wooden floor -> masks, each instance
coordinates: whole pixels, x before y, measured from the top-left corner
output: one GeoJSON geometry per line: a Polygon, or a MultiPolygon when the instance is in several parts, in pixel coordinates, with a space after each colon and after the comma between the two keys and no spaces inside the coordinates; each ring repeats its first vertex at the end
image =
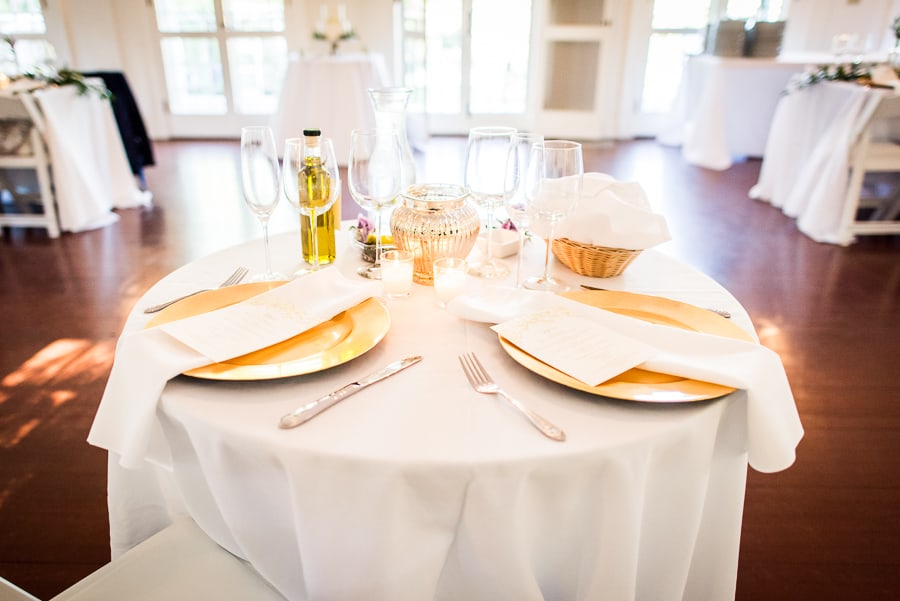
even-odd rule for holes
{"type": "MultiPolygon", "coordinates": [[[[748,199],[747,192],[758,176],[759,161],[738,164],[723,173],[687,166],[676,149],[660,147],[651,140],[589,146],[585,152],[586,168],[642,183],[657,209],[666,214],[675,239],[663,248],[718,279],[747,307],[764,343],[782,354],[806,431],[794,467],[778,474],[749,473],[737,590],[739,601],[801,601],[894,600],[900,593],[900,289],[900,237],[869,237],[848,248],[817,244],[797,232],[793,221],[771,206],[748,199]]],[[[0,244],[0,296],[3,312],[0,341],[0,575],[46,599],[102,565],[108,559],[105,454],[84,441],[109,372],[115,340],[133,303],[150,285],[174,268],[208,253],[260,235],[260,229],[238,196],[237,142],[172,142],[156,144],[157,164],[146,173],[154,198],[153,208],[122,210],[119,223],[101,230],[49,239],[38,230],[6,230],[0,244]]],[[[420,181],[459,181],[464,141],[434,138],[420,161],[420,181]]],[[[296,228],[297,218],[282,206],[273,223],[273,232],[296,228]]],[[[357,213],[345,200],[344,218],[357,213]]]]}

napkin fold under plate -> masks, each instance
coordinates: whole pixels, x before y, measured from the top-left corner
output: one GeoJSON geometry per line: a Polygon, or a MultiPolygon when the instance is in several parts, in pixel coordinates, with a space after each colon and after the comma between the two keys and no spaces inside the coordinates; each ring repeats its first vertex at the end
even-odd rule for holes
{"type": "Polygon", "coordinates": [[[447,310],[463,318],[489,323],[499,323],[524,315],[554,310],[564,311],[587,317],[618,333],[653,347],[656,351],[653,357],[640,365],[642,369],[744,389],[747,395],[747,439],[749,464],[759,472],[773,472],[785,469],[795,461],[795,448],[804,434],[792,392],[780,357],[773,351],[759,344],[650,323],[590,306],[550,293],[490,286],[477,295],[461,295],[449,303],[447,310]]]}
{"type": "Polygon", "coordinates": [[[374,296],[378,288],[375,282],[351,282],[334,269],[323,269],[231,306],[148,329],[123,334],[118,341],[113,367],[88,437],[90,444],[118,453],[122,467],[139,468],[147,458],[157,427],[156,409],[159,398],[168,380],[188,370],[243,355],[293,337],[374,296]]]}
{"type": "Polygon", "coordinates": [[[576,209],[556,225],[555,236],[595,246],[633,250],[643,250],[670,240],[671,236],[664,216],[653,212],[642,187],[637,182],[621,182],[608,175],[600,173],[584,173],[581,192],[576,209]]]}

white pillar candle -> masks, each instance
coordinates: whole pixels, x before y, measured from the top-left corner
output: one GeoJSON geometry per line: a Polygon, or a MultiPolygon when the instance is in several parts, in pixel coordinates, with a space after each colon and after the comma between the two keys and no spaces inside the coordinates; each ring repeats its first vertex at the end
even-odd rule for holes
{"type": "Polygon", "coordinates": [[[391,250],[383,253],[380,264],[384,293],[391,298],[405,297],[411,293],[413,280],[413,254],[407,251],[399,250],[391,250]]]}

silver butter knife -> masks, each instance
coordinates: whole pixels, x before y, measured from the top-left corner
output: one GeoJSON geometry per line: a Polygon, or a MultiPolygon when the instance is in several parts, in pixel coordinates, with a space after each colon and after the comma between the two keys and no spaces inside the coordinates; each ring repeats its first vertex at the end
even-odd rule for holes
{"type": "Polygon", "coordinates": [[[421,361],[422,356],[411,356],[406,358],[393,362],[381,369],[358,380],[342,387],[320,398],[310,402],[281,417],[279,423],[280,428],[285,429],[293,428],[303,424],[340,401],[357,392],[421,361]]]}

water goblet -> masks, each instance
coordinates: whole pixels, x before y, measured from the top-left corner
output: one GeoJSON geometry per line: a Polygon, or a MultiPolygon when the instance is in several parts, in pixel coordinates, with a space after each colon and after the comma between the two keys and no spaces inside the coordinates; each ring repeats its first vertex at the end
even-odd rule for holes
{"type": "Polygon", "coordinates": [[[472,128],[469,132],[465,164],[465,184],[474,200],[486,209],[487,217],[487,240],[485,260],[471,268],[471,274],[488,279],[504,278],[508,273],[507,267],[493,258],[493,249],[494,209],[502,204],[512,191],[506,176],[506,163],[512,135],[516,132],[515,128],[490,126],[472,128]]]}
{"type": "Polygon", "coordinates": [[[369,279],[382,280],[381,265],[382,241],[384,234],[384,210],[398,203],[401,190],[402,162],[401,147],[397,132],[393,129],[372,129],[368,130],[352,130],[347,172],[349,190],[354,200],[360,207],[374,212],[376,217],[375,254],[373,264],[358,268],[358,274],[369,279]]]}
{"type": "Polygon", "coordinates": [[[268,126],[242,127],[240,152],[242,195],[245,203],[257,218],[263,229],[265,256],[265,272],[254,275],[248,281],[254,282],[284,280],[286,276],[272,271],[268,232],[268,225],[271,215],[279,200],[279,168],[273,133],[268,126]]]}
{"type": "Polygon", "coordinates": [[[526,196],[532,217],[547,224],[547,234],[543,275],[525,280],[524,287],[530,289],[559,292],[570,288],[567,284],[550,276],[549,269],[549,259],[554,236],[554,227],[557,222],[572,212],[577,205],[581,191],[583,175],[582,149],[580,143],[558,140],[552,140],[534,145],[528,172],[526,176],[526,196]]]}
{"type": "Polygon", "coordinates": [[[319,270],[318,228],[316,226],[316,219],[331,208],[338,196],[341,188],[340,174],[331,139],[320,137],[317,130],[311,130],[314,134],[303,137],[286,139],[283,159],[282,186],[285,195],[291,205],[302,215],[308,218],[312,235],[312,251],[313,261],[311,269],[300,268],[293,276],[298,276],[319,270]]]}
{"type": "Polygon", "coordinates": [[[522,256],[526,231],[530,223],[530,213],[525,192],[526,177],[534,145],[543,142],[543,135],[529,132],[517,132],[512,135],[506,166],[507,187],[513,192],[506,198],[505,206],[508,216],[519,234],[516,276],[516,287],[521,287],[522,256]]]}

